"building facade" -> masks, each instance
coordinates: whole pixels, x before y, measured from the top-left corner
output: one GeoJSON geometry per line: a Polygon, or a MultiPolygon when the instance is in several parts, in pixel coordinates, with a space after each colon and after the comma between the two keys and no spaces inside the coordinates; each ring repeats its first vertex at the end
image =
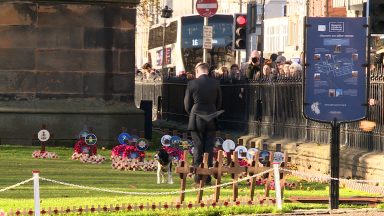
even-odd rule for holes
{"type": "Polygon", "coordinates": [[[334,0],[332,1],[334,8],[338,9],[343,8],[346,10],[346,16],[351,17],[359,17],[363,16],[363,12],[364,8],[363,4],[368,1],[365,0],[334,0]]]}
{"type": "MultiPolygon", "coordinates": [[[[136,53],[136,67],[139,68],[148,61],[148,34],[150,26],[163,23],[165,21],[160,16],[161,8],[166,5],[173,9],[173,17],[193,14],[197,14],[195,7],[196,0],[146,0],[149,2],[149,6],[147,6],[147,10],[141,11],[147,13],[138,13],[137,20],[140,20],[137,25],[136,32],[136,53]]],[[[218,0],[219,7],[217,13],[223,14],[246,13],[248,0],[218,0]]],[[[287,14],[286,4],[287,0],[265,0],[265,19],[283,17],[287,14]]],[[[258,4],[262,1],[258,0],[258,4]]],[[[274,46],[282,46],[280,44],[274,46]]],[[[274,23],[272,21],[268,23],[274,23]]]]}

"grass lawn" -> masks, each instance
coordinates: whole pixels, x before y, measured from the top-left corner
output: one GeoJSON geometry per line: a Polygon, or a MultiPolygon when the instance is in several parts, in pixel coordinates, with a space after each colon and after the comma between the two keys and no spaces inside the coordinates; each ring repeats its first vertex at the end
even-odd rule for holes
{"type": "MultiPolygon", "coordinates": [[[[52,147],[47,147],[47,150],[58,154],[60,158],[57,160],[51,160],[33,159],[31,155],[33,151],[40,147],[0,146],[0,189],[14,184],[32,177],[32,170],[40,170],[43,177],[75,184],[124,191],[140,191],[144,192],[171,191],[175,191],[179,189],[179,181],[178,176],[174,175],[175,184],[171,185],[166,184],[156,185],[156,172],[143,172],[139,171],[133,172],[112,170],[110,158],[104,163],[100,165],[88,164],[70,160],[72,153],[72,149],[68,148],[52,147]]],[[[91,205],[97,205],[125,203],[169,202],[177,200],[178,196],[129,196],[84,190],[40,181],[41,193],[41,203],[42,207],[67,207],[91,205]]],[[[12,208],[33,208],[33,195],[32,182],[19,187],[5,192],[0,192],[0,209],[8,210],[12,208]]],[[[328,196],[328,189],[327,185],[314,183],[303,183],[303,188],[310,188],[307,190],[285,190],[285,197],[296,196],[328,196]]],[[[238,213],[254,213],[271,212],[275,211],[273,207],[256,207],[228,208],[223,209],[217,208],[209,210],[214,215],[238,213]]],[[[289,211],[296,208],[327,208],[327,205],[284,204],[284,211],[289,211]]],[[[355,191],[343,188],[340,192],[341,197],[358,196],[373,196],[364,192],[355,191]]],[[[163,211],[146,212],[150,215],[176,215],[180,213],[173,211],[163,211]]],[[[182,213],[184,215],[206,215],[208,211],[187,210],[182,213]]],[[[248,189],[244,184],[240,186],[240,197],[249,193],[248,189]]],[[[231,188],[228,187],[222,190],[222,197],[231,196],[231,188]]],[[[187,200],[195,201],[196,197],[196,193],[189,193],[186,197],[187,200]]],[[[109,156],[110,150],[99,150],[99,154],[109,156]]],[[[188,189],[192,184],[191,179],[188,179],[188,189]]],[[[211,195],[213,190],[205,192],[205,195],[211,195]]],[[[224,178],[224,183],[231,180],[227,178],[224,178]]],[[[289,181],[298,181],[295,177],[289,181]]],[[[261,187],[257,191],[262,192],[261,187]]],[[[113,213],[117,215],[124,213],[113,213]]],[[[273,191],[271,196],[274,196],[273,191]]]]}

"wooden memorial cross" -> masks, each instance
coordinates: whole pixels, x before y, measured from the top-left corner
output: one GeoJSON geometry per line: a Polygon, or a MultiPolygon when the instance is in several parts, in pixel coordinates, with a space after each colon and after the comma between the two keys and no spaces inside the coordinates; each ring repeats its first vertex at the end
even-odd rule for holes
{"type": "MultiPolygon", "coordinates": [[[[211,170],[211,172],[216,179],[216,185],[220,185],[221,183],[221,179],[222,175],[228,171],[228,167],[224,166],[223,161],[224,156],[224,152],[221,150],[219,150],[218,153],[217,159],[213,167],[209,169],[211,170]]],[[[217,202],[219,201],[220,193],[220,187],[216,187],[215,190],[214,194],[215,198],[215,202],[217,202]]]]}
{"type": "Polygon", "coordinates": [[[185,150],[184,153],[184,159],[180,161],[179,166],[177,166],[175,172],[179,174],[181,180],[180,197],[180,203],[183,203],[185,198],[185,193],[184,191],[186,187],[186,179],[188,175],[188,174],[193,172],[193,167],[189,165],[187,156],[189,154],[187,150],[185,150]]]}
{"type": "Polygon", "coordinates": [[[164,128],[163,135],[169,135],[169,129],[166,128],[165,130],[164,128]]]}
{"type": "MultiPolygon", "coordinates": [[[[41,146],[41,152],[45,152],[46,150],[46,143],[49,141],[40,141],[38,137],[38,136],[37,132],[35,135],[34,133],[34,138],[38,140],[40,142],[41,146]]],[[[46,124],[42,124],[42,126],[40,130],[47,130],[46,124]]],[[[50,132],[50,139],[54,137],[54,134],[50,132]]]]}
{"type": "MultiPolygon", "coordinates": [[[[251,163],[251,166],[247,167],[247,172],[249,176],[252,176],[258,173],[262,172],[262,170],[263,168],[259,162],[259,152],[256,152],[253,159],[251,163]]],[[[254,199],[254,194],[256,183],[257,177],[251,177],[250,182],[250,200],[253,201],[254,199]]]]}
{"type": "MultiPolygon", "coordinates": [[[[132,129],[131,131],[131,135],[138,135],[138,130],[136,129],[132,129]]],[[[141,130],[140,133],[142,132],[141,130]]]]}
{"type": "Polygon", "coordinates": [[[239,175],[244,172],[246,171],[246,167],[241,167],[238,161],[238,152],[234,151],[236,152],[233,152],[233,158],[231,162],[230,166],[228,169],[228,173],[231,174],[231,178],[233,179],[233,201],[237,201],[238,195],[238,183],[236,182],[239,178],[239,175]]]}
{"type": "Polygon", "coordinates": [[[196,168],[195,176],[196,175],[198,175],[200,178],[199,186],[198,197],[197,202],[200,203],[202,199],[203,193],[203,189],[208,176],[211,174],[208,165],[208,161],[209,155],[208,153],[204,153],[203,157],[203,161],[198,168],[196,168]]]}
{"type": "MultiPolygon", "coordinates": [[[[268,173],[264,175],[265,180],[266,178],[265,189],[265,196],[268,197],[269,197],[270,186],[272,179],[272,174],[270,173],[268,173]]],[[[268,164],[265,166],[263,166],[263,171],[270,169],[272,166],[271,167],[271,163],[273,160],[273,154],[270,150],[269,160],[268,164]]]]}
{"type": "Polygon", "coordinates": [[[216,131],[216,137],[221,137],[221,135],[220,131],[216,131]]]}
{"type": "MultiPolygon", "coordinates": [[[[40,141],[41,143],[41,152],[45,152],[46,150],[46,141],[40,141]]],[[[46,125],[44,124],[42,124],[42,130],[46,130],[46,125]]]]}
{"type": "Polygon", "coordinates": [[[173,130],[172,134],[174,135],[172,136],[178,136],[178,131],[177,130],[173,130]]]}
{"type": "MultiPolygon", "coordinates": [[[[284,171],[280,171],[280,180],[281,192],[281,196],[283,197],[285,186],[285,174],[284,176],[285,172],[284,171]]],[[[280,167],[285,167],[287,163],[288,159],[288,155],[286,151],[283,152],[284,156],[284,160],[281,164],[280,167]]],[[[276,144],[276,152],[282,152],[281,149],[281,144],[276,144]]]]}
{"type": "Polygon", "coordinates": [[[144,131],[140,131],[139,134],[139,138],[145,138],[145,132],[144,131]]]}
{"type": "Polygon", "coordinates": [[[185,140],[189,139],[188,138],[188,133],[184,132],[182,135],[182,139],[185,140]]]}

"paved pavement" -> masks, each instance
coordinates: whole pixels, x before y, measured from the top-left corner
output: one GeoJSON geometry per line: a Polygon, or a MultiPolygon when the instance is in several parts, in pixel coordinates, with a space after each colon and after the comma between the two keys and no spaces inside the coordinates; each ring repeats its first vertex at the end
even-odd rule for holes
{"type": "Polygon", "coordinates": [[[260,214],[260,216],[307,216],[305,215],[312,216],[384,216],[384,209],[371,208],[368,208],[364,209],[348,209],[330,210],[324,209],[304,210],[296,210],[292,213],[280,214],[260,214]]]}
{"type": "Polygon", "coordinates": [[[384,216],[384,211],[374,208],[370,209],[344,209],[329,211],[331,210],[312,210],[304,211],[298,210],[291,214],[292,215],[297,215],[295,216],[303,215],[322,216],[384,216]]]}

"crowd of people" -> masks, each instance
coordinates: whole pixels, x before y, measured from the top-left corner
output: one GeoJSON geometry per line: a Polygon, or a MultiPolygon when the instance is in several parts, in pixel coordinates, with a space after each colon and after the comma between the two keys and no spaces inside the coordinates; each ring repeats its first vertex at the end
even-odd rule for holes
{"type": "MultiPolygon", "coordinates": [[[[294,61],[289,61],[282,55],[272,54],[269,59],[263,58],[262,60],[258,51],[252,51],[249,61],[242,67],[236,64],[232,64],[229,69],[227,66],[222,66],[218,68],[212,65],[209,69],[209,76],[213,77],[220,80],[230,81],[239,80],[256,80],[273,81],[279,78],[297,78],[301,77],[303,72],[302,65],[294,61]]],[[[161,79],[161,74],[158,70],[153,69],[151,63],[145,63],[142,68],[142,70],[137,72],[137,76],[141,78],[141,80],[154,80],[161,79]]],[[[194,79],[195,77],[194,73],[183,72],[177,76],[182,79],[194,79]]],[[[172,73],[167,73],[167,76],[170,78],[172,73]]]]}

